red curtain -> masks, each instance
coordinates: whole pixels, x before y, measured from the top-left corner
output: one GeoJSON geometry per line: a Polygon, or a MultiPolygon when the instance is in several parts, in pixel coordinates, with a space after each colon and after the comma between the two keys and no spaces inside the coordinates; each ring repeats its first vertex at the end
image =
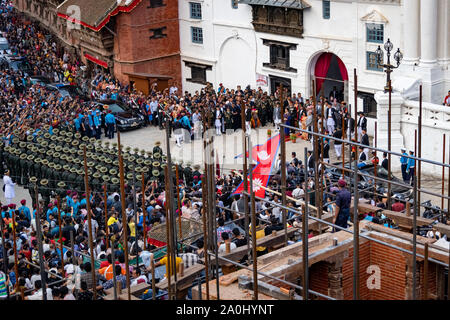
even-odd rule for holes
{"type": "Polygon", "coordinates": [[[331,53],[323,53],[319,58],[315,66],[316,86],[316,94],[319,92],[322,86],[325,79],[321,79],[321,78],[325,78],[329,69],[330,64],[333,54],[331,53]]]}
{"type": "Polygon", "coordinates": [[[338,57],[337,56],[338,65],[340,70],[341,76],[343,81],[348,81],[348,75],[347,70],[344,64],[340,58],[338,57]]]}

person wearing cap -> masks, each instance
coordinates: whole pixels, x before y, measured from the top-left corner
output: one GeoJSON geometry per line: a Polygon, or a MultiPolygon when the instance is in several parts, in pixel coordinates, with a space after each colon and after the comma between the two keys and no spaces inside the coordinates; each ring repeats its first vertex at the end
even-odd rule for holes
{"type": "Polygon", "coordinates": [[[348,224],[347,223],[349,217],[350,211],[351,196],[350,192],[346,188],[346,181],[341,178],[338,182],[339,191],[336,196],[336,210],[335,215],[334,224],[343,228],[347,228],[348,224]]]}
{"type": "Polygon", "coordinates": [[[7,204],[11,204],[15,196],[15,184],[12,180],[10,176],[10,170],[8,169],[3,177],[3,181],[4,185],[3,190],[4,190],[4,194],[6,201],[7,204]]]}
{"type": "MultiPolygon", "coordinates": [[[[414,184],[415,166],[415,160],[412,158],[408,158],[407,163],[406,171],[407,177],[407,183],[409,183],[412,185],[414,184]]],[[[414,156],[414,151],[410,150],[410,152],[409,150],[410,156],[414,156]]]]}
{"type": "Polygon", "coordinates": [[[402,176],[403,182],[407,183],[407,180],[408,176],[406,172],[408,159],[407,157],[406,148],[401,148],[402,153],[402,157],[400,159],[402,176]]]}
{"type": "Polygon", "coordinates": [[[32,219],[31,217],[31,213],[30,210],[26,205],[26,201],[27,200],[23,199],[20,201],[21,205],[18,209],[19,213],[23,213],[23,214],[30,223],[32,219]]]}

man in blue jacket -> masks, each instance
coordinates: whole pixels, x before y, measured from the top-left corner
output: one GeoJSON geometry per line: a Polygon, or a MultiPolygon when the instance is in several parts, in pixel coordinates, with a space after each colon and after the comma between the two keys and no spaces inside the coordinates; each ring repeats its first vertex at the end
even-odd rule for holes
{"type": "Polygon", "coordinates": [[[108,137],[109,139],[113,139],[114,137],[114,133],[116,120],[114,115],[113,115],[109,109],[105,117],[105,123],[107,127],[108,137]]]}
{"type": "MultiPolygon", "coordinates": [[[[408,176],[407,177],[407,182],[411,184],[412,185],[414,184],[415,166],[415,160],[411,158],[408,158],[406,172],[408,176]]],[[[410,150],[410,156],[414,156],[414,151],[410,150]]]]}
{"type": "Polygon", "coordinates": [[[408,176],[406,172],[407,166],[408,158],[404,156],[407,156],[406,150],[405,148],[401,148],[402,154],[403,156],[400,158],[401,168],[403,182],[406,183],[408,179],[408,176]]]}

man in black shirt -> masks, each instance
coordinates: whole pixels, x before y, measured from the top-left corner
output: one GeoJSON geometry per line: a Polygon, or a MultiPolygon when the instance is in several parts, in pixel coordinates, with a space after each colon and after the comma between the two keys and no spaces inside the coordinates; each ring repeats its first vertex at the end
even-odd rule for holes
{"type": "MultiPolygon", "coordinates": [[[[339,191],[336,197],[336,208],[334,224],[343,228],[347,228],[347,222],[349,217],[349,213],[351,198],[351,194],[346,188],[346,184],[345,180],[341,179],[338,182],[339,191]]],[[[335,229],[334,231],[336,231],[336,227],[335,229]]]]}
{"type": "Polygon", "coordinates": [[[323,148],[323,158],[324,162],[329,163],[329,147],[330,149],[329,143],[329,139],[327,138],[326,137],[325,142],[323,148]]]}
{"type": "Polygon", "coordinates": [[[388,165],[387,152],[384,152],[383,155],[383,159],[382,164],[381,164],[384,169],[385,167],[385,170],[388,170],[388,165]]]}
{"type": "Polygon", "coordinates": [[[236,247],[240,247],[245,245],[247,244],[247,240],[240,232],[238,228],[234,228],[232,231],[233,235],[232,242],[236,244],[236,247]]]}
{"type": "MultiPolygon", "coordinates": [[[[334,140],[334,146],[337,158],[339,160],[341,156],[342,152],[342,142],[340,141],[334,140]]],[[[340,128],[333,133],[333,137],[340,139],[342,138],[342,131],[340,128]]]]}

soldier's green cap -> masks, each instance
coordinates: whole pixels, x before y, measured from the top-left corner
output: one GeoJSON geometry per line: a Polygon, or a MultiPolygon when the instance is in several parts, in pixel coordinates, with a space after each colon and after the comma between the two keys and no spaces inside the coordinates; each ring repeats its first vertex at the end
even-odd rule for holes
{"type": "Polygon", "coordinates": [[[97,168],[101,173],[105,173],[109,171],[108,170],[107,168],[102,166],[98,166],[97,168]]]}
{"type": "Polygon", "coordinates": [[[16,144],[19,142],[19,138],[15,137],[12,139],[12,141],[15,145],[16,144]]]}
{"type": "Polygon", "coordinates": [[[163,163],[163,165],[162,163],[160,167],[163,169],[168,165],[165,163],[163,163]]]}
{"type": "Polygon", "coordinates": [[[50,133],[46,132],[44,135],[44,138],[49,139],[51,137],[50,133]]]}
{"type": "Polygon", "coordinates": [[[96,164],[92,161],[87,161],[87,166],[90,167],[94,167],[95,165],[96,164]]]}
{"type": "Polygon", "coordinates": [[[76,152],[79,156],[83,156],[84,154],[83,150],[79,150],[76,152]]]}
{"type": "Polygon", "coordinates": [[[97,178],[97,179],[101,177],[101,176],[99,172],[95,172],[92,176],[95,178],[97,178]]]}
{"type": "Polygon", "coordinates": [[[41,163],[42,161],[42,159],[40,158],[35,158],[34,161],[36,163],[41,163]]]}
{"type": "Polygon", "coordinates": [[[78,147],[80,150],[84,150],[83,149],[86,145],[86,143],[82,142],[80,143],[79,143],[78,147]]]}
{"type": "Polygon", "coordinates": [[[78,170],[74,167],[71,167],[69,171],[72,173],[76,173],[77,171],[78,170]]]}
{"type": "Polygon", "coordinates": [[[135,162],[136,160],[136,158],[134,156],[130,155],[128,159],[130,162],[135,162]]]}
{"type": "Polygon", "coordinates": [[[103,143],[107,146],[111,145],[110,144],[110,141],[106,141],[103,143]]]}
{"type": "Polygon", "coordinates": [[[79,175],[82,175],[84,173],[82,169],[77,169],[76,173],[79,175]]]}
{"type": "Polygon", "coordinates": [[[140,153],[143,157],[146,153],[146,152],[143,148],[141,151],[140,149],[140,153]]]}
{"type": "Polygon", "coordinates": [[[41,162],[42,164],[47,165],[49,164],[49,161],[47,159],[43,159],[41,162]]]}
{"type": "Polygon", "coordinates": [[[31,151],[35,153],[39,151],[39,148],[35,146],[32,146],[31,151]]]}
{"type": "Polygon", "coordinates": [[[153,169],[152,174],[154,177],[158,177],[160,174],[159,170],[154,170],[153,169]]]}
{"type": "Polygon", "coordinates": [[[29,178],[31,179],[29,179],[31,183],[35,183],[34,184],[37,182],[37,178],[33,176],[31,177],[29,178]]]}
{"type": "Polygon", "coordinates": [[[110,155],[116,155],[117,154],[117,150],[115,149],[109,149],[108,152],[110,155]]]}
{"type": "Polygon", "coordinates": [[[161,158],[161,156],[159,152],[155,152],[153,155],[153,157],[157,159],[161,158]]]}
{"type": "Polygon", "coordinates": [[[63,150],[62,146],[58,145],[55,147],[55,151],[59,152],[63,150]]]}
{"type": "Polygon", "coordinates": [[[5,151],[10,152],[11,148],[10,146],[6,146],[4,149],[5,151]]]}
{"type": "Polygon", "coordinates": [[[158,161],[154,161],[152,164],[153,167],[159,167],[160,166],[160,162],[158,161]]]}
{"type": "Polygon", "coordinates": [[[133,174],[132,173],[128,173],[126,176],[127,179],[132,180],[133,178],[133,174]]]}
{"type": "Polygon", "coordinates": [[[164,161],[168,160],[167,159],[167,156],[163,155],[162,155],[161,159],[164,161]]]}
{"type": "Polygon", "coordinates": [[[109,170],[109,173],[112,175],[117,175],[118,172],[117,171],[115,168],[113,168],[109,170]]]}
{"type": "Polygon", "coordinates": [[[45,140],[41,137],[39,137],[36,139],[38,143],[41,143],[45,140]]]}
{"type": "Polygon", "coordinates": [[[142,167],[141,170],[141,172],[145,173],[149,171],[149,168],[147,167],[142,167]]]}
{"type": "Polygon", "coordinates": [[[59,181],[61,182],[58,182],[57,186],[60,188],[65,188],[66,186],[65,182],[63,181],[59,181]]]}
{"type": "Polygon", "coordinates": [[[124,159],[125,160],[129,160],[130,155],[125,153],[122,155],[123,160],[124,159]]]}
{"type": "Polygon", "coordinates": [[[60,130],[58,128],[54,128],[53,131],[53,133],[58,134],[60,130]]]}
{"type": "Polygon", "coordinates": [[[118,178],[114,177],[111,179],[111,182],[114,184],[119,184],[120,182],[120,180],[118,178]]]}
{"type": "Polygon", "coordinates": [[[127,166],[129,170],[132,170],[136,167],[133,166],[135,165],[131,163],[127,165],[127,166]]]}
{"type": "Polygon", "coordinates": [[[43,141],[42,141],[41,145],[43,146],[47,146],[50,144],[45,140],[43,141]]]}
{"type": "Polygon", "coordinates": [[[21,141],[19,144],[19,145],[21,148],[25,148],[27,144],[26,142],[21,141]]]}
{"type": "Polygon", "coordinates": [[[53,156],[54,152],[53,150],[49,150],[45,153],[48,154],[46,155],[53,156]]]}
{"type": "Polygon", "coordinates": [[[152,164],[151,160],[147,159],[144,161],[144,165],[148,166],[152,165],[152,164]]]}
{"type": "Polygon", "coordinates": [[[46,179],[42,179],[40,182],[41,185],[47,185],[48,184],[48,180],[46,179]]]}
{"type": "Polygon", "coordinates": [[[72,139],[68,137],[67,137],[63,140],[67,143],[71,143],[72,141],[72,139]]]}
{"type": "Polygon", "coordinates": [[[118,143],[117,142],[113,142],[112,145],[112,146],[117,147],[118,145],[118,143]]]}
{"type": "Polygon", "coordinates": [[[113,163],[114,166],[118,166],[119,165],[119,161],[118,160],[114,160],[113,163]]]}
{"type": "Polygon", "coordinates": [[[68,164],[64,164],[66,165],[63,165],[63,169],[67,171],[70,171],[70,166],[68,164]]]}
{"type": "Polygon", "coordinates": [[[67,134],[69,132],[65,130],[60,130],[59,132],[59,136],[63,136],[67,134]]]}
{"type": "Polygon", "coordinates": [[[149,157],[150,157],[154,154],[150,151],[148,151],[146,152],[149,157]]]}
{"type": "Polygon", "coordinates": [[[89,140],[89,142],[94,143],[95,143],[97,139],[95,137],[91,137],[89,140]]]}
{"type": "Polygon", "coordinates": [[[62,136],[58,136],[57,139],[58,142],[64,142],[64,137],[62,136]]]}
{"type": "Polygon", "coordinates": [[[136,173],[141,173],[142,171],[142,167],[138,166],[136,166],[134,170],[135,170],[136,173]]]}
{"type": "Polygon", "coordinates": [[[176,166],[174,164],[172,167],[172,170],[176,171],[174,170],[176,170],[176,166]]]}
{"type": "Polygon", "coordinates": [[[105,182],[109,182],[111,180],[110,176],[106,175],[103,175],[102,178],[105,182]]]}
{"type": "Polygon", "coordinates": [[[136,180],[140,182],[142,178],[142,175],[141,174],[137,174],[136,176],[136,180]]]}
{"type": "Polygon", "coordinates": [[[53,155],[54,158],[60,158],[61,154],[58,152],[54,152],[53,155]]]}
{"type": "Polygon", "coordinates": [[[86,142],[89,141],[89,137],[85,136],[82,138],[82,141],[86,142]]]}
{"type": "Polygon", "coordinates": [[[31,160],[30,161],[34,159],[34,155],[32,154],[31,154],[27,156],[27,160],[31,160]]]}
{"type": "Polygon", "coordinates": [[[69,148],[69,152],[72,154],[76,154],[78,150],[75,148],[69,148]]]}
{"type": "Polygon", "coordinates": [[[81,134],[77,132],[78,133],[75,133],[74,137],[78,139],[81,138],[81,134]]]}
{"type": "Polygon", "coordinates": [[[113,162],[111,158],[106,158],[106,156],[104,162],[108,164],[112,164],[112,162],[113,162]]]}
{"type": "Polygon", "coordinates": [[[27,141],[31,142],[34,138],[32,135],[28,135],[27,137],[27,141]]]}
{"type": "MultiPolygon", "coordinates": [[[[66,136],[72,138],[74,137],[74,134],[71,132],[67,132],[66,136]]],[[[76,133],[75,136],[76,137],[77,137],[76,133]]]]}
{"type": "Polygon", "coordinates": [[[52,141],[57,141],[57,136],[53,135],[50,137],[51,142],[52,141]]]}
{"type": "Polygon", "coordinates": [[[136,161],[137,164],[141,164],[145,162],[144,161],[142,158],[138,158],[136,161]]]}
{"type": "Polygon", "coordinates": [[[91,158],[96,161],[100,160],[99,159],[99,156],[96,154],[91,154],[91,158]]]}
{"type": "Polygon", "coordinates": [[[132,150],[131,149],[131,147],[130,146],[126,146],[125,150],[128,151],[132,150]]]}
{"type": "Polygon", "coordinates": [[[56,164],[54,167],[55,170],[61,170],[62,168],[63,167],[59,164],[56,164]]]}
{"type": "Polygon", "coordinates": [[[67,160],[68,156],[67,154],[63,153],[61,154],[60,155],[60,159],[65,160],[67,160]]]}
{"type": "Polygon", "coordinates": [[[74,162],[74,158],[70,156],[67,156],[65,160],[70,163],[73,162],[74,162]]]}
{"type": "Polygon", "coordinates": [[[47,165],[48,167],[53,168],[55,167],[55,164],[53,162],[49,162],[47,165]]]}
{"type": "Polygon", "coordinates": [[[24,153],[23,152],[20,156],[20,159],[26,159],[27,157],[28,156],[24,153]]]}
{"type": "Polygon", "coordinates": [[[90,158],[94,155],[93,154],[91,151],[87,151],[86,154],[87,157],[90,158]]]}
{"type": "Polygon", "coordinates": [[[91,144],[87,144],[89,145],[86,145],[86,148],[89,150],[93,150],[94,148],[95,147],[91,144]]]}

